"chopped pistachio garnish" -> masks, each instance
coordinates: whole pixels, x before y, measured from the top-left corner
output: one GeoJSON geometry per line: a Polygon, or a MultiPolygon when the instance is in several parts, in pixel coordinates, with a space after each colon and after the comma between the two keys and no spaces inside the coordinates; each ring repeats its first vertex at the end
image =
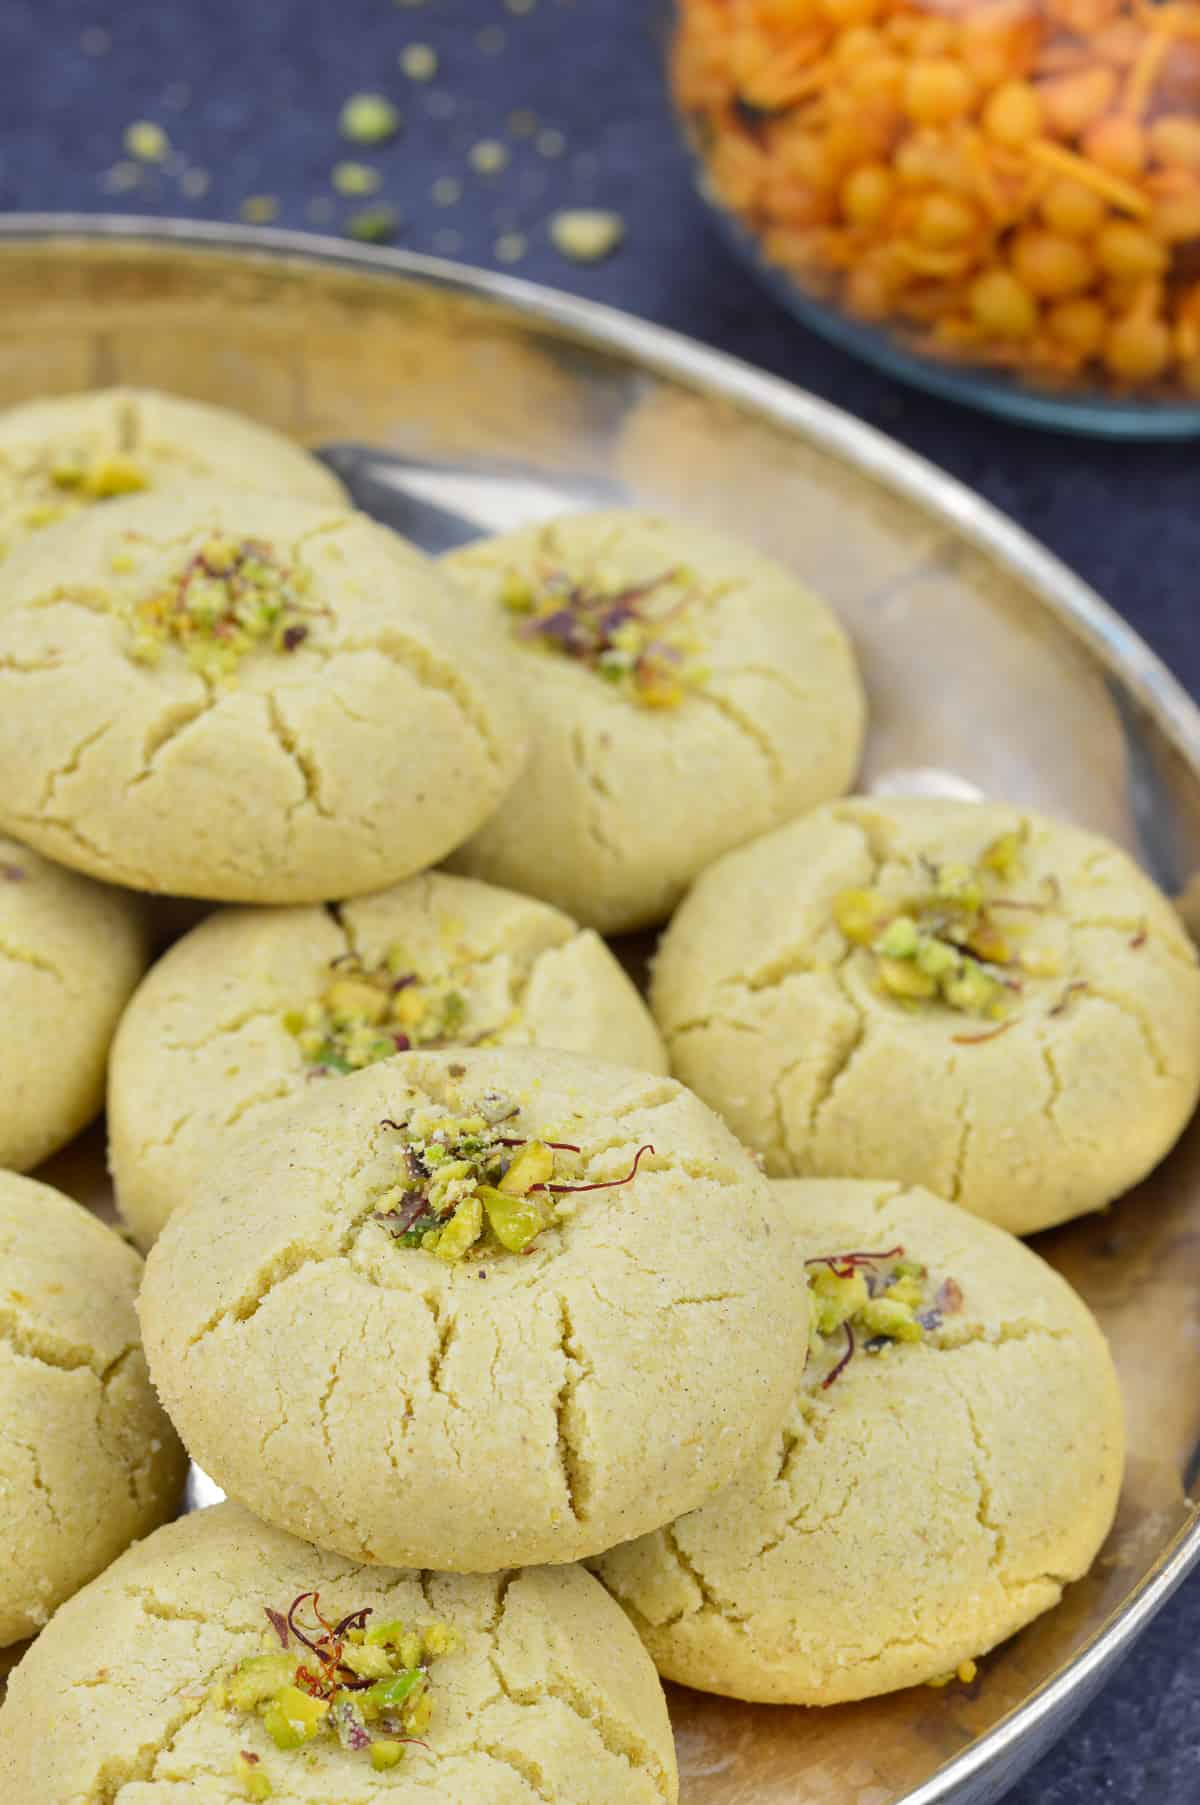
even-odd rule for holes
{"type": "Polygon", "coordinates": [[[1022,871],[1020,836],[1009,833],[989,844],[974,867],[958,863],[927,864],[928,888],[900,902],[872,889],[850,889],[837,894],[832,905],[835,922],[846,939],[874,955],[876,980],[882,993],[911,1006],[937,1001],[957,1012],[1003,1022],[1022,989],[1022,975],[1053,976],[1052,964],[1043,951],[1023,957],[1016,942],[1023,923],[1008,911],[1045,912],[1048,902],[1008,897],[1005,886],[1022,871]]]}
{"type": "Polygon", "coordinates": [[[806,1264],[810,1272],[810,1352],[816,1358],[826,1354],[830,1338],[841,1332],[845,1347],[820,1382],[825,1390],[841,1376],[860,1345],[870,1354],[879,1354],[895,1342],[916,1342],[940,1327],[945,1317],[961,1310],[963,1299],[959,1284],[950,1278],[934,1283],[926,1266],[909,1258],[901,1245],[877,1253],[856,1251],[809,1259],[806,1264]]]}
{"type": "Polygon", "coordinates": [[[575,1171],[583,1150],[575,1144],[528,1138],[517,1131],[520,1106],[498,1092],[486,1092],[464,1114],[448,1115],[431,1106],[416,1110],[403,1121],[384,1124],[402,1135],[399,1181],[381,1196],[374,1217],[403,1247],[419,1248],[452,1265],[467,1259],[492,1259],[502,1252],[526,1253],[544,1229],[567,1220],[574,1212],[574,1194],[619,1187],[632,1181],[650,1145],[639,1147],[629,1172],[617,1179],[597,1182],[564,1182],[564,1165],[575,1171]]]}
{"type": "Polygon", "coordinates": [[[170,144],[166,131],[156,123],[142,120],[131,123],[123,133],[123,146],[128,155],[140,162],[159,163],[165,161],[170,152],[170,144]]]}
{"type": "Polygon", "coordinates": [[[349,160],[343,160],[336,164],[331,173],[331,185],[340,193],[347,196],[362,197],[378,192],[382,179],[379,171],[360,162],[349,160]]]}
{"type": "MultiPolygon", "coordinates": [[[[266,1652],[246,1657],[211,1690],[216,1708],[258,1719],[279,1751],[297,1751],[320,1741],[336,1742],[349,1753],[364,1754],[377,1771],[389,1770],[402,1760],[406,1745],[419,1741],[431,1724],[434,1703],[429,1671],[435,1662],[459,1645],[455,1630],[439,1621],[419,1629],[395,1620],[368,1627],[373,1611],[365,1607],[331,1623],[321,1614],[319,1593],[299,1594],[286,1613],[267,1609],[266,1652]],[[300,1612],[307,1605],[315,1622],[302,1622],[300,1612]]],[[[260,1757],[243,1750],[234,1766],[249,1799],[270,1799],[271,1790],[261,1790],[260,1757]]]]}
{"type": "Polygon", "coordinates": [[[310,580],[307,571],[286,565],[268,543],[213,534],[204,539],[183,563],[174,579],[134,603],[129,611],[132,656],[141,663],[156,665],[169,643],[180,645],[194,669],[211,678],[229,675],[247,652],[257,647],[290,654],[308,638],[319,610],[308,599],[310,580]]]}
{"type": "Polygon", "coordinates": [[[341,111],[338,126],[343,137],[352,142],[367,144],[381,144],[391,141],[398,133],[402,124],[400,112],[384,95],[370,93],[358,93],[348,98],[341,111]]]}
{"type": "MultiPolygon", "coordinates": [[[[328,982],[319,999],[284,1016],[284,1025],[296,1038],[301,1055],[314,1067],[344,1075],[413,1047],[434,1047],[463,1041],[466,1036],[468,1005],[452,970],[440,975],[423,975],[415,971],[403,947],[394,942],[380,963],[369,967],[356,954],[344,955],[330,963],[328,982]]],[[[471,1044],[484,1044],[492,1034],[471,1035],[471,1044]]]]}
{"type": "Polygon", "coordinates": [[[388,243],[394,239],[399,228],[400,220],[397,211],[389,207],[378,207],[360,210],[351,215],[346,224],[346,230],[349,236],[363,243],[388,243]]]}
{"type": "Polygon", "coordinates": [[[502,606],[515,616],[513,632],[521,640],[582,663],[612,685],[628,699],[652,708],[677,707],[689,689],[700,688],[708,673],[698,661],[700,642],[687,617],[694,598],[692,573],[677,567],[636,585],[607,582],[601,577],[575,583],[563,570],[541,569],[532,577],[511,570],[501,593],[502,606]],[[683,588],[682,598],[654,614],[646,605],[668,584],[683,588]]]}
{"type": "Polygon", "coordinates": [[[626,229],[622,215],[612,211],[592,208],[578,208],[559,211],[552,216],[549,225],[550,237],[556,249],[573,261],[587,263],[598,262],[612,254],[623,241],[626,229]]]}

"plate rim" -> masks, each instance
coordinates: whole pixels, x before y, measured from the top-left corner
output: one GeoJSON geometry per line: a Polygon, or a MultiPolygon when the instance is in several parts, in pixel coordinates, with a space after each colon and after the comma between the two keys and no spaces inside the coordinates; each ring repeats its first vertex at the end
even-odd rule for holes
{"type": "MultiPolygon", "coordinates": [[[[501,305],[691,387],[725,398],[847,461],[882,487],[941,519],[944,525],[1022,580],[1067,630],[1135,695],[1200,784],[1200,709],[1164,662],[1110,604],[1022,527],[953,476],[883,432],[789,382],[667,327],[542,284],[403,249],[361,246],[330,235],[183,218],[77,212],[13,212],[0,214],[0,247],[78,240],[93,245],[191,249],[403,277],[501,305]]],[[[899,1801],[899,1805],[984,1805],[1028,1769],[1088,1703],[1184,1579],[1200,1562],[1200,1503],[1184,1497],[1188,1512],[1158,1562],[1079,1653],[995,1725],[899,1801]]]]}

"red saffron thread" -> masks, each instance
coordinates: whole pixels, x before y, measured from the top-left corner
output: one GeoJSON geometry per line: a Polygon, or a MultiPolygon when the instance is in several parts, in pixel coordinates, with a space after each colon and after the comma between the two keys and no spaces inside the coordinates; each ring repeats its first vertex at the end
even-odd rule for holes
{"type": "Polygon", "coordinates": [[[555,1195],[588,1192],[625,1185],[633,1180],[637,1174],[643,1155],[656,1153],[652,1144],[644,1144],[637,1151],[631,1169],[624,1177],[609,1181],[601,1181],[579,1185],[566,1185],[549,1183],[531,1186],[531,1192],[544,1191],[555,1195]]]}
{"type": "Polygon", "coordinates": [[[856,1342],[854,1333],[851,1323],[847,1320],[844,1324],[847,1345],[845,1351],[835,1366],[822,1382],[821,1389],[826,1390],[830,1388],[846,1369],[854,1355],[856,1348],[856,1342]]]}
{"type": "Polygon", "coordinates": [[[969,1045],[981,1044],[995,1039],[1016,1025],[1013,1019],[1000,1024],[995,1028],[971,1035],[955,1035],[951,1037],[952,1044],[969,1045]]]}

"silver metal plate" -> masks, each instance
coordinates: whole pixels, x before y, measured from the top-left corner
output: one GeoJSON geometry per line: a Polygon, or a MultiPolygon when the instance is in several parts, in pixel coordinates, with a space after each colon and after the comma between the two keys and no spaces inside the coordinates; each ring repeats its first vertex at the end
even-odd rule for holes
{"type": "MultiPolygon", "coordinates": [[[[863,783],[878,792],[1004,797],[1058,812],[1106,833],[1131,850],[1200,919],[1200,729],[1198,711],[1134,633],[1052,557],[961,486],[878,434],[806,395],[689,342],[623,316],[519,283],[401,254],[272,232],[120,220],[29,218],[0,221],[0,403],[114,381],[154,384],[243,409],[314,444],[369,443],[391,454],[376,470],[381,512],[423,534],[431,549],[463,519],[487,531],[568,507],[622,499],[725,526],[785,560],[836,605],[854,635],[870,689],[873,719],[863,783]]],[[[1124,1388],[1133,1448],[1117,1525],[1093,1573],[1058,1608],[990,1657],[972,1688],[914,1692],[826,1712],[755,1708],[672,1689],[686,1805],[983,1805],[998,1798],[1092,1695],[1200,1554],[1200,1129],[1194,1128],[1163,1169],[1114,1210],[1039,1239],[1039,1247],[1087,1297],[1112,1340],[1124,1388]]],[[[107,1209],[100,1137],[94,1134],[56,1161],[46,1174],[101,1210],[107,1209]]]]}

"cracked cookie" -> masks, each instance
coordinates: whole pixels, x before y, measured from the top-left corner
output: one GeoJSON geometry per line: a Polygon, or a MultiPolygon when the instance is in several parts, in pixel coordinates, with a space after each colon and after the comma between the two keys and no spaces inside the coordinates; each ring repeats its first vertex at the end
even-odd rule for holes
{"type": "Polygon", "coordinates": [[[523,1805],[534,1798],[572,1805],[675,1805],[679,1791],[667,1708],[653,1668],[626,1618],[594,1579],[575,1565],[472,1577],[360,1567],[266,1527],[231,1503],[174,1522],[131,1551],[61,1611],[16,1669],[0,1717],[0,1795],[47,1804],[119,1798],[130,1805],[233,1805],[242,1800],[321,1805],[418,1805],[432,1796],[482,1805],[523,1805]]]}
{"type": "Polygon", "coordinates": [[[808,1258],[814,1285],[813,1353],[783,1431],[720,1497],[663,1530],[607,1554],[593,1568],[628,1611],[663,1676],[703,1690],[764,1702],[821,1705],[860,1699],[954,1674],[1059,1601],[1064,1587],[1087,1572],[1112,1524],[1121,1481],[1124,1440],[1118,1383],[1104,1338],[1084,1304],[1047,1263],[1006,1233],[924,1192],[878,1182],[778,1181],[772,1187],[808,1258]]]}
{"type": "Polygon", "coordinates": [[[678,1076],[721,1113],[775,1175],[885,1177],[924,1186],[1023,1235],[1101,1207],[1139,1181],[1171,1149],[1200,1094],[1200,971],[1195,950],[1170,902],[1121,850],[1093,833],[1004,804],[855,799],[834,803],[726,858],[701,878],[662,939],[650,999],[678,1076]]]}
{"type": "Polygon", "coordinates": [[[140,901],[49,862],[23,845],[0,836],[0,996],[4,1005],[0,1060],[5,1108],[0,1123],[0,1167],[24,1171],[32,1168],[68,1142],[96,1115],[102,1104],[109,1047],[122,1012],[149,960],[149,936],[140,901]]]}
{"type": "Polygon", "coordinates": [[[200,479],[217,479],[235,488],[269,492],[327,505],[346,505],[345,491],[336,477],[311,455],[276,432],[228,410],[154,391],[114,389],[36,400],[0,413],[0,558],[31,535],[97,503],[147,491],[180,490],[200,479]]]}
{"type": "Polygon", "coordinates": [[[357,1559],[459,1571],[580,1558],[663,1523],[718,1491],[779,1425],[807,1346],[807,1284],[768,1183],[718,1120],[675,1081],[554,1051],[507,1049],[408,1053],[306,1092],[230,1142],[153,1247],[139,1304],[152,1371],[168,1409],[207,1473],[266,1520],[357,1559]]]}
{"type": "Polygon", "coordinates": [[[454,869],[544,897],[601,932],[621,932],[662,921],[697,875],[719,855],[849,787],[857,768],[864,727],[864,700],[849,642],[831,611],[786,569],[750,549],[695,525],[617,511],[580,516],[471,545],[443,563],[478,606],[485,630],[506,640],[513,682],[528,698],[534,748],[528,768],[495,815],[455,854],[454,869]]]}
{"type": "Polygon", "coordinates": [[[40,534],[0,566],[0,822],[64,863],[136,889],[250,903],[312,902],[379,889],[437,861],[487,818],[517,774],[525,746],[517,705],[502,669],[465,647],[472,637],[467,605],[428,561],[402,539],[358,513],[208,486],[185,493],[129,499],[40,534]]]}
{"type": "Polygon", "coordinates": [[[150,1385],[134,1305],[142,1262],[114,1233],[79,1206],[45,1184],[0,1172],[0,1647],[36,1633],[59,1606],[127,1547],[175,1513],[182,1489],[187,1459],[150,1385]]]}
{"type": "Polygon", "coordinates": [[[543,903],[466,879],[429,872],[376,895],[334,907],[218,912],[179,941],[154,968],[126,1013],[112,1054],[108,1110],[110,1157],[122,1216],[141,1247],[150,1246],[178,1201],[190,1194],[220,1143],[247,1118],[281,1099],[404,1050],[453,1045],[558,1046],[657,1073],[666,1072],[666,1055],[654,1024],[630,980],[600,938],[543,903]]]}

